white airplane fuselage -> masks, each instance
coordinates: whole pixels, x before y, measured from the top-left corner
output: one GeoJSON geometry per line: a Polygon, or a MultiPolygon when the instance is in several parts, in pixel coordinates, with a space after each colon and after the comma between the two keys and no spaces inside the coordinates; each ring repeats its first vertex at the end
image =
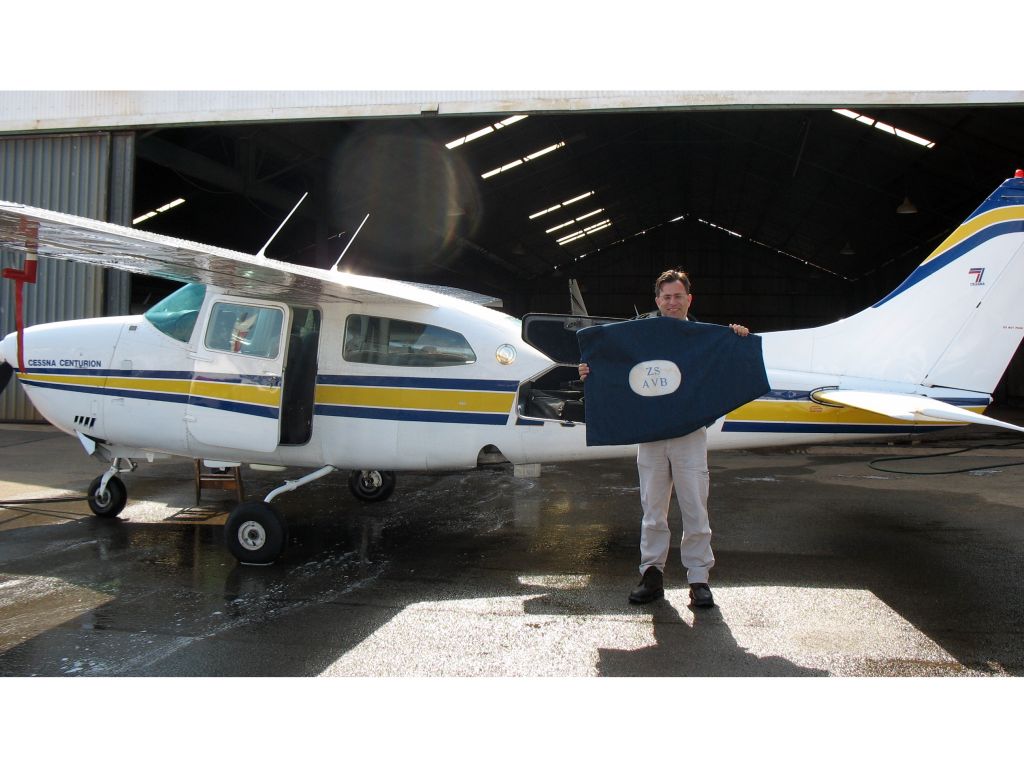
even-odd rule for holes
{"type": "MultiPolygon", "coordinates": [[[[330,303],[313,309],[320,313],[319,331],[310,342],[315,357],[300,361],[290,346],[304,343],[288,331],[297,308],[284,303],[248,298],[208,288],[188,340],[174,339],[141,315],[55,323],[26,329],[24,341],[25,372],[18,375],[42,416],[62,430],[100,443],[102,459],[183,456],[227,462],[399,470],[452,470],[476,467],[485,448],[494,447],[513,465],[616,457],[635,454],[635,446],[587,447],[584,424],[572,420],[531,415],[521,397],[522,385],[560,367],[520,338],[520,321],[496,311],[470,305],[432,308],[330,303]],[[399,366],[345,359],[345,333],[350,314],[459,330],[476,358],[474,362],[439,366],[399,366]],[[255,356],[209,344],[213,311],[218,304],[281,312],[280,331],[273,354],[255,356]],[[302,398],[300,378],[286,376],[290,366],[313,365],[315,380],[306,409],[311,428],[288,437],[289,403],[302,398]],[[499,363],[494,353],[505,344],[517,352],[511,364],[499,363]]],[[[980,393],[770,368],[771,393],[717,421],[709,430],[710,449],[733,449],[862,438],[924,429],[860,411],[814,402],[809,393],[824,388],[846,387],[923,394],[981,411],[990,399],[980,393]]],[[[13,334],[0,347],[6,360],[16,359],[13,334]]],[[[773,334],[764,334],[768,350],[773,334]]],[[[574,369],[562,367],[569,379],[574,369]]]]}

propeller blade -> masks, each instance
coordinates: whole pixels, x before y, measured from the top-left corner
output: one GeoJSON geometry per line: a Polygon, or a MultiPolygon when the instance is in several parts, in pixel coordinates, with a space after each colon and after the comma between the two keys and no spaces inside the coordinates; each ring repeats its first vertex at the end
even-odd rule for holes
{"type": "Polygon", "coordinates": [[[13,367],[9,364],[5,362],[0,363],[0,394],[4,391],[13,374],[13,367]]]}

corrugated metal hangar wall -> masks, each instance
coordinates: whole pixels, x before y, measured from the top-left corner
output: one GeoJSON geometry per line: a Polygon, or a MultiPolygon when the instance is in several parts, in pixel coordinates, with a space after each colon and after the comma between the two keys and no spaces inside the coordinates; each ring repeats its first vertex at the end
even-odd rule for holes
{"type": "MultiPolygon", "coordinates": [[[[123,224],[131,223],[133,154],[134,134],[128,133],[93,132],[88,134],[0,137],[0,199],[123,224]]],[[[130,294],[128,274],[75,263],[40,259],[37,283],[24,292],[26,326],[44,322],[126,313],[130,294]]],[[[25,397],[20,387],[7,387],[0,401],[0,421],[34,421],[42,419],[25,397]]],[[[0,284],[0,336],[14,330],[14,282],[4,279],[0,284]]],[[[3,267],[23,267],[23,256],[2,252],[0,258],[3,267]]]]}

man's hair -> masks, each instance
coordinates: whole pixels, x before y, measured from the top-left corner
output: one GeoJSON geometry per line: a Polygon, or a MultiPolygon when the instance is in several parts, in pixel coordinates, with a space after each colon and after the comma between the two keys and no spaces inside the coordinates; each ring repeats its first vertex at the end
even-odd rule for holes
{"type": "Polygon", "coordinates": [[[689,277],[686,272],[679,268],[664,271],[656,280],[654,287],[655,297],[659,296],[662,287],[665,283],[680,281],[683,285],[688,295],[691,289],[691,285],[689,277]]]}

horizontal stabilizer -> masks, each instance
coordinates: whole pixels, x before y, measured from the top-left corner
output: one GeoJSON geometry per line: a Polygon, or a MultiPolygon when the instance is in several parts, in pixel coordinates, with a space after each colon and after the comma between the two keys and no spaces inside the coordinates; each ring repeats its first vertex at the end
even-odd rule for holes
{"type": "Polygon", "coordinates": [[[896,419],[915,422],[929,422],[940,421],[954,423],[972,423],[1024,432],[1024,427],[1001,421],[926,396],[872,391],[840,390],[821,390],[812,394],[815,400],[836,405],[843,405],[879,414],[896,419]]]}

